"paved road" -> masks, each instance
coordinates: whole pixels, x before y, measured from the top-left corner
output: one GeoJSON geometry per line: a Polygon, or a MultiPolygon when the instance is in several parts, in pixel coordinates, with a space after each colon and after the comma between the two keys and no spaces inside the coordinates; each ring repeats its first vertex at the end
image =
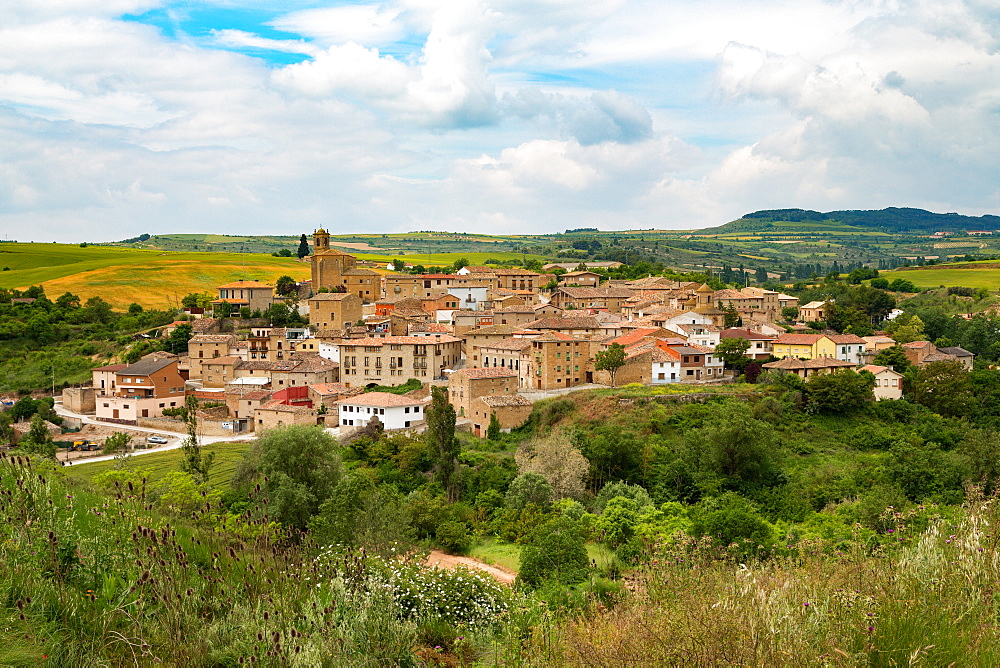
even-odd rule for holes
{"type": "MultiPolygon", "coordinates": [[[[62,405],[61,400],[57,400],[54,407],[56,414],[81,420],[85,424],[90,424],[110,428],[121,431],[141,434],[143,439],[149,434],[157,434],[168,438],[168,443],[154,448],[135,450],[132,456],[137,456],[176,449],[180,448],[183,441],[187,436],[186,432],[177,432],[104,422],[69,410],[62,405]]],[[[203,446],[221,442],[237,442],[254,440],[256,436],[253,432],[239,436],[203,436],[198,439],[203,446]]],[[[77,458],[72,460],[72,466],[115,459],[113,455],[97,455],[99,456],[77,458]]],[[[70,453],[58,453],[63,456],[70,453]]]]}

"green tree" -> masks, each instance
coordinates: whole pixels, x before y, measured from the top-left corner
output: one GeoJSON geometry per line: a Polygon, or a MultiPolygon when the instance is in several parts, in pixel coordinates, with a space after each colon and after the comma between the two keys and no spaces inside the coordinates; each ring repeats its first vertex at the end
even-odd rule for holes
{"type": "Polygon", "coordinates": [[[735,307],[731,304],[721,309],[725,312],[724,317],[724,328],[729,329],[727,328],[737,327],[742,325],[742,319],[735,307]]]}
{"type": "Polygon", "coordinates": [[[0,444],[5,445],[11,444],[15,433],[12,424],[10,413],[7,411],[0,411],[0,444]]]}
{"type": "Polygon", "coordinates": [[[297,251],[297,257],[301,259],[311,254],[308,240],[305,234],[300,235],[299,245],[297,251]]]}
{"type": "Polygon", "coordinates": [[[828,373],[815,374],[806,381],[806,397],[808,409],[815,412],[845,414],[858,411],[875,398],[873,392],[875,384],[874,376],[868,372],[856,372],[850,369],[839,369],[828,373]]]}
{"type": "Polygon", "coordinates": [[[913,283],[908,279],[896,278],[889,284],[889,288],[891,291],[898,292],[914,293],[918,291],[913,283]]]}
{"type": "Polygon", "coordinates": [[[227,301],[223,301],[213,308],[213,315],[218,318],[228,318],[232,316],[233,312],[233,305],[227,301]]]}
{"type": "Polygon", "coordinates": [[[315,540],[321,545],[336,544],[359,547],[386,556],[402,554],[412,544],[414,533],[410,523],[405,501],[395,489],[387,485],[376,485],[370,477],[361,473],[355,473],[341,479],[327,499],[319,506],[318,513],[308,524],[315,540]]]}
{"type": "Polygon", "coordinates": [[[615,377],[618,370],[625,364],[626,358],[625,347],[617,343],[612,343],[608,348],[602,351],[598,351],[595,356],[595,370],[605,370],[609,372],[612,386],[615,386],[615,377]]]}
{"type": "Polygon", "coordinates": [[[185,403],[185,409],[183,414],[188,436],[182,443],[183,460],[180,465],[181,470],[195,478],[197,482],[207,482],[209,478],[209,472],[214,460],[215,452],[203,453],[198,437],[198,420],[197,416],[198,404],[197,398],[192,395],[187,395],[185,403]]]}
{"type": "Polygon", "coordinates": [[[754,418],[751,407],[744,403],[732,401],[717,404],[716,409],[702,427],[690,431],[686,436],[684,457],[687,461],[687,466],[704,490],[711,493],[718,487],[747,490],[774,485],[782,479],[776,460],[777,438],[770,424],[754,418]]]}
{"type": "Polygon", "coordinates": [[[750,344],[749,340],[742,338],[723,338],[715,348],[715,355],[723,360],[727,368],[742,370],[751,360],[745,353],[749,348],[750,344]]]}
{"type": "Polygon", "coordinates": [[[18,448],[29,454],[36,454],[47,458],[54,459],[56,454],[57,448],[49,432],[46,424],[41,415],[36,413],[32,416],[28,432],[22,437],[18,443],[18,448]]]}
{"type": "Polygon", "coordinates": [[[487,439],[491,441],[495,441],[501,437],[501,425],[498,417],[495,412],[491,412],[490,421],[487,430],[487,439]]]}
{"type": "Polygon", "coordinates": [[[520,510],[529,505],[534,505],[540,508],[547,508],[553,499],[554,493],[553,488],[541,474],[528,472],[519,476],[512,481],[507,491],[505,502],[508,508],[520,510]]]}
{"type": "Polygon", "coordinates": [[[781,314],[784,319],[789,322],[794,322],[798,317],[798,308],[793,306],[786,307],[782,307],[781,314]]]}
{"type": "Polygon", "coordinates": [[[291,295],[297,292],[297,283],[293,278],[287,275],[283,275],[276,280],[276,291],[279,295],[286,296],[291,295]]]}
{"type": "Polygon", "coordinates": [[[988,496],[994,493],[1000,481],[1000,434],[993,430],[974,429],[967,433],[957,451],[968,461],[970,478],[974,483],[982,485],[984,494],[988,496]]]}
{"type": "Polygon", "coordinates": [[[238,467],[234,479],[234,487],[248,492],[258,483],[261,490],[253,496],[270,517],[289,527],[305,529],[324,503],[331,497],[343,474],[337,441],[322,428],[303,425],[288,425],[267,430],[261,433],[238,467]]]}
{"type": "Polygon", "coordinates": [[[431,387],[431,402],[426,411],[426,429],[425,433],[428,446],[435,458],[436,476],[443,486],[450,501],[454,502],[457,498],[456,471],[460,445],[455,433],[456,415],[455,410],[448,400],[447,389],[439,387],[431,387]]]}
{"type": "Polygon", "coordinates": [[[891,334],[892,338],[899,344],[903,344],[915,341],[924,340],[925,336],[924,329],[924,324],[918,315],[914,315],[904,323],[902,323],[893,330],[891,334]]]}
{"type": "Polygon", "coordinates": [[[948,360],[932,362],[919,369],[916,374],[912,386],[912,397],[914,401],[941,415],[948,416],[959,416],[967,413],[973,400],[969,375],[961,362],[948,360]]]}
{"type": "Polygon", "coordinates": [[[874,364],[891,368],[897,372],[903,374],[912,365],[906,356],[905,351],[899,344],[889,347],[878,352],[873,359],[874,364]]]}
{"type": "Polygon", "coordinates": [[[62,295],[56,299],[55,303],[58,307],[66,309],[78,309],[81,305],[80,297],[67,291],[62,295]]]}
{"type": "Polygon", "coordinates": [[[692,513],[692,532],[696,535],[705,535],[710,536],[723,546],[736,545],[742,557],[765,556],[773,543],[775,533],[774,528],[761,516],[753,503],[737,494],[730,492],[719,497],[707,499],[692,513]]]}
{"type": "Polygon", "coordinates": [[[453,263],[452,267],[455,272],[465,267],[469,266],[470,262],[467,258],[462,257],[458,259],[453,263]]]}
{"type": "Polygon", "coordinates": [[[125,432],[117,432],[107,437],[104,442],[102,450],[104,454],[114,454],[118,452],[127,452],[130,448],[132,440],[132,436],[125,432]]]}
{"type": "Polygon", "coordinates": [[[851,333],[861,336],[869,336],[873,331],[870,317],[860,310],[847,306],[835,304],[827,304],[825,320],[828,327],[842,333],[851,333]]]}
{"type": "Polygon", "coordinates": [[[186,322],[176,326],[167,338],[163,345],[164,349],[168,352],[179,355],[187,353],[189,340],[193,337],[193,326],[186,322]]]}
{"type": "Polygon", "coordinates": [[[577,522],[565,516],[560,516],[543,525],[530,542],[522,547],[520,563],[519,580],[532,587],[537,587],[550,582],[566,585],[576,584],[587,578],[589,563],[584,536],[577,522]]]}
{"type": "Polygon", "coordinates": [[[397,272],[403,272],[405,269],[405,262],[400,259],[392,259],[393,270],[397,272]]]}

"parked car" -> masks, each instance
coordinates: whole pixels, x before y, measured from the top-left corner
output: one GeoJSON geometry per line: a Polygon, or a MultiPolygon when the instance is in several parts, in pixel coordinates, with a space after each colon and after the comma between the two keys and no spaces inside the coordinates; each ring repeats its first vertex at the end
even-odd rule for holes
{"type": "Polygon", "coordinates": [[[151,435],[146,439],[147,443],[153,444],[160,445],[168,443],[167,438],[159,435],[151,435]]]}

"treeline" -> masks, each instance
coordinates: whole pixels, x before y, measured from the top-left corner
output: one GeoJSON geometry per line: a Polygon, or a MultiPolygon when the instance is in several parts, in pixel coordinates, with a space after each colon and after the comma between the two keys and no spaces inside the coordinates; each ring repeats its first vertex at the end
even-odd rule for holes
{"type": "Polygon", "coordinates": [[[84,301],[68,291],[53,300],[47,297],[42,286],[33,286],[23,291],[0,289],[0,391],[26,392],[38,389],[61,387],[86,380],[89,369],[133,343],[135,333],[168,324],[173,320],[173,312],[146,309],[135,303],[123,312],[115,311],[109,303],[99,297],[92,297],[84,301]]]}

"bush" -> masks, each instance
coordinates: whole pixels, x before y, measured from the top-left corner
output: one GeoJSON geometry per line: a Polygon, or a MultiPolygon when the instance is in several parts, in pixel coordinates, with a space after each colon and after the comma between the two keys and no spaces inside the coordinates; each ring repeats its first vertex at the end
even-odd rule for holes
{"type": "Polygon", "coordinates": [[[464,522],[446,521],[438,525],[435,535],[437,545],[447,552],[453,554],[466,554],[471,546],[472,540],[467,526],[464,522]]]}
{"type": "Polygon", "coordinates": [[[551,582],[568,585],[583,581],[588,575],[589,561],[584,538],[577,523],[566,517],[557,517],[541,527],[532,540],[521,549],[521,568],[518,579],[529,586],[537,588],[544,583],[551,582]]]}

